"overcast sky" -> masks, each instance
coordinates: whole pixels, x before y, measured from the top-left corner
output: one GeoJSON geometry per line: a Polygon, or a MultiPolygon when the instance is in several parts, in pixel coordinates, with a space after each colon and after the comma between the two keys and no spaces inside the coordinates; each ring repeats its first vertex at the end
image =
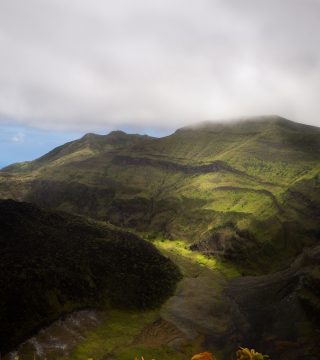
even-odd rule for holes
{"type": "Polygon", "coordinates": [[[0,0],[0,127],[3,122],[45,130],[79,132],[130,128],[140,130],[151,129],[165,132],[186,124],[205,120],[224,119],[257,114],[278,114],[294,120],[320,126],[320,0],[104,0],[0,0]]]}
{"type": "Polygon", "coordinates": [[[141,126],[170,127],[203,120],[256,114],[275,113],[301,121],[320,125],[320,0],[113,0],[0,0],[0,112],[2,116],[43,128],[82,130],[131,124],[141,126]]]}

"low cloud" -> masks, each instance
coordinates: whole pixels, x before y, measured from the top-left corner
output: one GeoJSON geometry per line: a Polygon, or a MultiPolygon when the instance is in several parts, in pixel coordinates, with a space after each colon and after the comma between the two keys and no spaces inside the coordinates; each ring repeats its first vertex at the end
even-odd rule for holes
{"type": "Polygon", "coordinates": [[[318,97],[320,86],[320,48],[318,44],[320,4],[319,0],[197,0],[164,0],[160,2],[120,0],[116,1],[82,0],[30,0],[26,2],[19,0],[1,0],[0,5],[0,118],[11,119],[37,128],[87,131],[104,128],[130,127],[168,129],[203,120],[262,114],[277,114],[299,121],[320,126],[320,104],[318,97]]]}

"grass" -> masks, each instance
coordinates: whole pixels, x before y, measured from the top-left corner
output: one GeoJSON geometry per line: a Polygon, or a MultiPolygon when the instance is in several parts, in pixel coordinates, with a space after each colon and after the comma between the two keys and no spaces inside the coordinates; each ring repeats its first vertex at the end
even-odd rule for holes
{"type": "MultiPolygon", "coordinates": [[[[210,237],[216,227],[231,222],[240,228],[239,222],[245,224],[247,233],[253,233],[258,246],[269,241],[272,248],[277,249],[280,237],[288,247],[296,247],[291,240],[297,231],[287,232],[287,223],[299,223],[304,237],[308,237],[305,218],[315,229],[318,225],[308,212],[309,203],[320,203],[313,180],[319,173],[319,161],[320,131],[316,128],[294,123],[274,115],[231,124],[204,124],[197,128],[182,129],[171,135],[159,139],[142,137],[120,133],[112,133],[106,136],[89,135],[55,149],[37,161],[15,166],[10,173],[12,179],[0,174],[0,195],[4,197],[21,198],[44,207],[59,209],[103,220],[107,219],[117,226],[160,235],[166,238],[180,239],[190,242],[210,237]],[[222,160],[226,166],[221,170],[201,173],[183,172],[180,166],[198,167],[222,160]],[[296,196],[286,196],[290,188],[302,192],[306,201],[296,200],[296,196]],[[120,163],[119,157],[139,160],[132,163],[120,163]],[[166,168],[164,162],[173,165],[166,168]],[[269,225],[274,222],[277,226],[269,225]]],[[[255,262],[255,253],[247,255],[255,262]]],[[[283,259],[288,258],[284,252],[283,259]]]]}
{"type": "MultiPolygon", "coordinates": [[[[70,355],[68,355],[68,359],[73,360],[81,360],[91,358],[98,360],[102,359],[107,354],[114,354],[121,353],[125,348],[128,352],[135,336],[137,336],[144,326],[156,320],[158,316],[158,311],[140,312],[133,312],[114,310],[108,312],[105,319],[102,324],[92,331],[87,333],[84,341],[76,347],[70,355]]],[[[131,360],[134,358],[134,352],[130,351],[131,355],[131,360]]]]}
{"type": "Polygon", "coordinates": [[[195,351],[193,345],[187,345],[183,347],[182,352],[178,352],[166,345],[158,346],[150,346],[136,343],[135,338],[145,326],[155,321],[159,316],[159,311],[143,312],[109,311],[106,318],[100,326],[93,331],[87,333],[85,340],[74,349],[67,357],[70,360],[81,360],[91,358],[95,360],[100,360],[110,356],[119,360],[132,360],[136,357],[144,356],[145,359],[177,360],[184,359],[187,355],[189,359],[195,351]]]}
{"type": "Polygon", "coordinates": [[[199,269],[215,271],[222,273],[225,277],[230,278],[240,276],[240,274],[235,267],[232,266],[213,257],[208,257],[196,251],[191,251],[188,246],[184,241],[180,240],[164,240],[154,240],[153,243],[163,254],[167,256],[175,263],[179,266],[183,274],[186,275],[190,274],[190,269],[199,269]]]}
{"type": "MultiPolygon", "coordinates": [[[[136,336],[148,325],[159,319],[161,309],[159,308],[152,311],[140,312],[113,310],[108,311],[104,320],[97,328],[87,333],[84,340],[76,346],[72,352],[66,357],[71,360],[81,360],[91,358],[98,360],[104,359],[109,356],[118,360],[132,360],[136,357],[142,356],[146,359],[177,360],[186,360],[191,358],[193,354],[200,350],[199,346],[196,341],[188,342],[182,346],[178,351],[165,344],[160,346],[152,346],[139,343],[135,341],[136,336]]],[[[165,255],[169,257],[180,269],[184,276],[195,276],[202,271],[208,271],[215,275],[218,281],[221,277],[228,278],[240,276],[236,269],[216,259],[206,257],[200,253],[189,250],[185,243],[180,240],[163,240],[157,239],[151,242],[165,255]]],[[[217,283],[217,290],[221,286],[217,283]]]]}
{"type": "Polygon", "coordinates": [[[158,360],[189,360],[197,351],[195,346],[190,344],[183,347],[179,352],[174,350],[170,347],[165,345],[157,348],[153,347],[135,346],[130,347],[121,351],[117,355],[117,360],[133,360],[137,356],[138,358],[142,356],[147,360],[155,359],[158,360]]]}

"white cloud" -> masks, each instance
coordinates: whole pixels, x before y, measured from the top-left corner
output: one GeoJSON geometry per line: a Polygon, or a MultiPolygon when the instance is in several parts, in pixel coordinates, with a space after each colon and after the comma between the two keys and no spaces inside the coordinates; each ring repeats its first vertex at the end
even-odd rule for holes
{"type": "Polygon", "coordinates": [[[17,143],[23,143],[25,140],[25,134],[21,132],[16,133],[12,138],[11,137],[12,142],[17,143]]]}
{"type": "Polygon", "coordinates": [[[0,116],[17,120],[32,126],[53,129],[93,130],[103,127],[114,128],[125,126],[171,128],[202,120],[249,115],[275,113],[298,121],[320,125],[320,104],[318,97],[320,86],[320,48],[318,44],[320,4],[319,0],[164,0],[160,1],[140,0],[102,0],[1,0],[0,5],[0,116]]]}

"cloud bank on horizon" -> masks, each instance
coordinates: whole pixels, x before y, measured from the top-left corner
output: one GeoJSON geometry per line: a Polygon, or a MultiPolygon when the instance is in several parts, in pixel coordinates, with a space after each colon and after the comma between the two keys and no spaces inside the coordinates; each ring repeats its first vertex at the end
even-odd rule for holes
{"type": "Polygon", "coordinates": [[[76,131],[92,131],[96,129],[121,127],[171,129],[199,121],[265,114],[277,114],[298,121],[320,126],[320,49],[319,45],[320,23],[320,0],[164,0],[160,1],[140,0],[101,1],[97,0],[1,0],[0,5],[0,119],[10,120],[36,128],[76,131]]]}

